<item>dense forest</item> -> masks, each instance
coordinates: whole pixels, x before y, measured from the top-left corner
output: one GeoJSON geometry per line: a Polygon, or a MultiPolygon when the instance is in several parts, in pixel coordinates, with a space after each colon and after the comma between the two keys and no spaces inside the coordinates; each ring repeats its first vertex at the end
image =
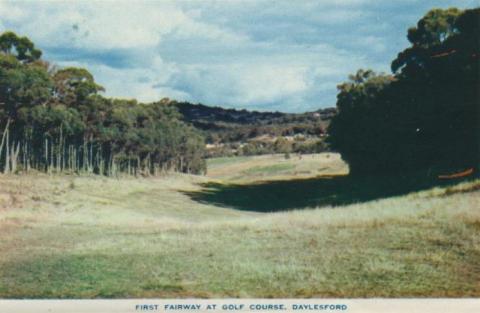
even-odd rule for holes
{"type": "Polygon", "coordinates": [[[104,89],[95,82],[93,77],[87,70],[79,68],[58,68],[41,59],[41,53],[27,37],[20,37],[12,32],[5,32],[0,37],[0,144],[0,168],[6,173],[35,170],[47,172],[88,172],[106,175],[117,175],[121,173],[136,175],[152,175],[171,170],[189,173],[200,173],[205,171],[204,148],[204,139],[195,129],[180,120],[180,115],[175,108],[158,103],[143,104],[132,100],[108,99],[98,93],[104,89]]]}
{"type": "Polygon", "coordinates": [[[417,25],[408,30],[408,40],[412,45],[398,54],[391,64],[392,75],[378,74],[370,70],[360,70],[355,74],[350,76],[350,80],[338,86],[337,106],[339,113],[334,117],[328,130],[329,134],[328,140],[332,149],[339,151],[344,159],[349,163],[352,174],[379,174],[388,173],[405,174],[411,172],[426,171],[428,174],[478,168],[480,161],[480,8],[462,11],[452,8],[447,10],[433,9],[418,21],[417,25]]]}

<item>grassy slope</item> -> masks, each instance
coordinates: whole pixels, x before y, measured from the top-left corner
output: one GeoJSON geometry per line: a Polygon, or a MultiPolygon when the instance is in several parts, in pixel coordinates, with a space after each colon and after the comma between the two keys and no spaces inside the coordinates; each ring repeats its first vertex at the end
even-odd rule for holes
{"type": "Polygon", "coordinates": [[[322,153],[299,156],[295,154],[291,155],[290,159],[285,159],[284,154],[254,156],[248,157],[244,156],[236,157],[227,157],[208,159],[208,176],[212,178],[219,179],[223,181],[244,183],[269,180],[284,180],[314,177],[318,175],[336,175],[348,173],[348,166],[342,162],[338,154],[330,153],[322,153]]]}
{"type": "MultiPolygon", "coordinates": [[[[209,182],[212,178],[177,175],[161,179],[110,179],[95,177],[51,177],[39,176],[0,177],[0,297],[227,297],[299,297],[322,296],[356,297],[375,296],[480,296],[480,181],[474,181],[447,188],[436,188],[403,196],[333,208],[312,209],[268,214],[234,210],[192,200],[185,192],[199,191],[199,183],[209,182]]],[[[275,156],[261,164],[255,159],[241,159],[241,171],[225,173],[226,177],[244,176],[245,181],[260,170],[247,169],[274,165],[275,156]]],[[[217,180],[222,177],[221,166],[234,166],[237,162],[216,160],[217,180]]],[[[265,171],[274,177],[283,177],[285,173],[276,173],[271,168],[265,171]]],[[[297,167],[300,160],[292,159],[289,165],[297,167]]],[[[326,166],[323,161],[317,164],[318,169],[326,166]]],[[[216,174],[213,165],[209,175],[216,174]]]]}

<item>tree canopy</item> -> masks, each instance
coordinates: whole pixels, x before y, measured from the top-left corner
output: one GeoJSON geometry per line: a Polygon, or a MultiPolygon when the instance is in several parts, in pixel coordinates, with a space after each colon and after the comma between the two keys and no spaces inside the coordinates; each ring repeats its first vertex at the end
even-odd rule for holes
{"type": "Polygon", "coordinates": [[[32,169],[49,172],[89,172],[106,175],[114,175],[121,173],[151,175],[170,170],[193,173],[205,172],[204,149],[204,140],[194,128],[180,121],[176,107],[163,103],[138,103],[134,100],[109,99],[102,96],[103,87],[96,83],[92,74],[87,69],[70,67],[57,69],[50,67],[48,63],[40,59],[41,53],[28,38],[18,36],[10,31],[0,35],[0,168],[5,172],[27,171],[32,169]]]}
{"type": "Polygon", "coordinates": [[[329,141],[332,148],[340,152],[350,166],[352,174],[396,172],[444,170],[472,167],[478,167],[480,155],[480,121],[479,98],[480,86],[479,82],[480,68],[480,8],[462,11],[457,9],[434,9],[427,13],[418,23],[416,27],[409,29],[407,36],[412,45],[400,53],[392,63],[393,75],[377,74],[369,70],[361,70],[351,77],[349,81],[338,86],[337,106],[340,113],[333,119],[329,129],[329,141]]]}
{"type": "Polygon", "coordinates": [[[34,44],[26,37],[18,37],[15,33],[11,32],[5,32],[0,35],[0,50],[2,54],[7,55],[14,55],[18,60],[26,63],[35,61],[41,58],[42,52],[35,48],[34,44]]]}

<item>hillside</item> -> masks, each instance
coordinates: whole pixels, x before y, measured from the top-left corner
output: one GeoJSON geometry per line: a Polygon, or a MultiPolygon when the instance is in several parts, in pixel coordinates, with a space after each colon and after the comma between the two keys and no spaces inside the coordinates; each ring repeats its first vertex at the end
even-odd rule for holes
{"type": "Polygon", "coordinates": [[[186,102],[178,102],[164,99],[160,102],[175,106],[181,114],[183,120],[191,124],[203,133],[206,139],[210,156],[243,155],[294,152],[320,152],[324,150],[322,138],[325,134],[331,119],[336,113],[336,108],[320,109],[314,112],[298,113],[264,112],[241,110],[207,106],[202,104],[193,104],[186,102]],[[274,144],[280,137],[291,143],[291,147],[289,148],[275,146],[274,144]],[[249,143],[248,148],[243,147],[249,143]],[[297,146],[293,145],[297,140],[297,146]]]}
{"type": "Polygon", "coordinates": [[[476,180],[443,187],[425,187],[420,191],[384,189],[376,187],[373,194],[365,191],[376,182],[352,183],[341,188],[348,181],[341,175],[345,169],[338,157],[318,155],[284,160],[282,167],[268,167],[268,156],[210,160],[211,174],[207,177],[177,174],[159,178],[138,179],[130,178],[117,179],[95,176],[1,175],[0,181],[0,297],[5,298],[233,297],[480,297],[480,270],[478,262],[480,255],[480,182],[476,180]],[[315,179],[297,178],[295,171],[319,172],[322,167],[328,173],[315,179]],[[261,213],[262,209],[276,209],[284,212],[261,213]],[[242,176],[241,183],[234,183],[233,176],[242,176]],[[343,202],[335,207],[327,203],[343,202]]]}
{"type": "Polygon", "coordinates": [[[220,107],[214,107],[201,104],[193,104],[186,102],[173,102],[182,114],[185,120],[194,123],[198,123],[198,127],[208,129],[207,123],[220,123],[246,125],[263,125],[280,124],[298,122],[304,122],[327,121],[337,112],[335,108],[320,109],[316,111],[296,114],[294,113],[268,112],[263,112],[233,109],[228,109],[220,107]]]}

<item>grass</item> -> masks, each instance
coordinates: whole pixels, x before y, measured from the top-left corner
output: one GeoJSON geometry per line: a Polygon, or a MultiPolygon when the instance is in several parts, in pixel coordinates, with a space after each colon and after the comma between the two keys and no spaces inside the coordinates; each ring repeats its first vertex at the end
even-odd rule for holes
{"type": "MultiPolygon", "coordinates": [[[[406,195],[412,192],[428,189],[434,186],[441,186],[447,188],[456,182],[448,181],[441,182],[421,177],[386,177],[382,178],[374,177],[353,178],[346,175],[320,176],[312,178],[281,180],[235,183],[210,182],[200,183],[203,189],[183,192],[200,203],[213,204],[217,206],[233,208],[237,210],[261,212],[274,212],[313,208],[327,206],[342,206],[370,201],[396,196],[406,195]]],[[[270,169],[259,168],[264,173],[270,169]]]]}
{"type": "Polygon", "coordinates": [[[259,166],[247,169],[243,173],[247,174],[251,174],[256,175],[254,174],[265,175],[269,175],[276,174],[280,172],[284,172],[296,168],[295,165],[291,164],[274,164],[276,165],[264,166],[259,166]]]}
{"type": "MultiPolygon", "coordinates": [[[[275,199],[268,194],[279,187],[286,195],[288,181],[278,179],[292,167],[262,170],[265,177],[272,180],[248,181],[248,169],[268,167],[267,157],[235,161],[229,160],[205,177],[174,175],[162,178],[143,179],[31,175],[27,176],[0,176],[0,298],[107,298],[132,297],[480,297],[480,179],[443,186],[426,186],[419,191],[407,189],[391,193],[381,193],[351,201],[336,203],[334,199],[349,197],[348,188],[338,189],[345,177],[299,179],[289,180],[300,191],[303,198],[328,198],[318,207],[289,193],[297,202],[281,208],[284,198],[275,203],[283,212],[261,213],[262,196],[267,197],[266,203],[275,199]],[[315,189],[324,188],[327,180],[333,185],[327,193],[314,193],[315,189]],[[235,175],[244,177],[242,184],[231,184],[235,175]],[[227,173],[221,167],[236,168],[241,171],[227,173]],[[197,198],[213,193],[214,198],[197,198]],[[248,205],[254,210],[237,210],[248,205]],[[237,196],[245,200],[226,200],[237,196]],[[207,185],[217,184],[212,192],[207,185]]],[[[335,157],[316,156],[317,168],[322,168],[335,157]]],[[[297,168],[302,160],[293,158],[289,161],[297,168]]],[[[362,195],[367,188],[358,188],[358,194],[362,195]]],[[[315,168],[311,160],[309,166],[313,173],[315,168]]]]}
{"type": "Polygon", "coordinates": [[[320,175],[340,175],[348,173],[348,167],[340,158],[339,154],[329,153],[324,153],[320,154],[312,154],[299,156],[292,154],[289,159],[285,159],[284,154],[254,156],[248,157],[243,156],[237,157],[228,157],[207,159],[208,170],[208,176],[212,178],[231,183],[247,183],[270,180],[286,180],[304,178],[311,178],[320,175]]]}

